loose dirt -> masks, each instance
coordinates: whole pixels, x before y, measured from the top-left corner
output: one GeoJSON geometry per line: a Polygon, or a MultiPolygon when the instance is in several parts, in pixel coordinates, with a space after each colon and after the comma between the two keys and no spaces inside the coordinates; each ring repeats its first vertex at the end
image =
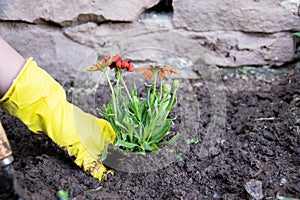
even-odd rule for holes
{"type": "MultiPolygon", "coordinates": [[[[272,75],[266,76],[267,72],[263,70],[252,73],[225,69],[221,71],[226,97],[225,106],[225,125],[220,124],[221,133],[204,156],[201,152],[201,148],[208,128],[211,124],[215,106],[213,101],[212,92],[203,78],[188,80],[182,80],[184,88],[190,91],[183,95],[195,95],[186,100],[198,105],[196,115],[191,115],[191,122],[197,123],[197,129],[186,130],[186,134],[193,131],[192,137],[198,137],[200,142],[190,144],[188,150],[178,157],[179,159],[156,171],[140,173],[131,173],[115,170],[115,175],[104,182],[99,182],[76,166],[68,156],[49,139],[45,136],[32,133],[18,120],[2,112],[0,118],[6,131],[13,150],[13,155],[15,159],[14,166],[19,183],[26,192],[30,199],[57,199],[56,192],[60,189],[68,190],[71,198],[76,200],[85,199],[251,199],[251,196],[244,186],[251,182],[257,183],[258,190],[261,182],[261,189],[264,199],[276,199],[276,195],[296,198],[300,198],[300,74],[299,69],[267,71],[272,75]]],[[[5,178],[2,171],[0,171],[0,199],[18,199],[12,188],[8,187],[9,183],[5,178]]],[[[181,125],[184,116],[196,111],[192,109],[180,112],[173,129],[175,131],[181,127],[188,128],[181,125]]],[[[97,102],[107,102],[109,97],[101,91],[101,95],[97,95],[97,102]]],[[[181,101],[177,109],[184,106],[186,102],[181,101]]],[[[67,92],[72,82],[64,85],[67,92]]]]}

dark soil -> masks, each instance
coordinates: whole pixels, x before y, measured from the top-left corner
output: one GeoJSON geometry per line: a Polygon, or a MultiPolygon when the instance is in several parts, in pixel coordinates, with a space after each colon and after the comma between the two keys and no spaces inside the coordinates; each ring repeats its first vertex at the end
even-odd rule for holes
{"type": "MultiPolygon", "coordinates": [[[[192,108],[186,111],[182,111],[179,115],[174,129],[185,127],[187,137],[198,137],[201,141],[196,144],[190,144],[188,150],[181,155],[180,159],[156,171],[140,173],[131,173],[115,170],[115,175],[104,182],[100,182],[85,173],[73,163],[71,159],[46,136],[31,133],[21,122],[6,114],[2,113],[0,118],[6,131],[12,147],[15,160],[13,165],[20,190],[26,193],[27,199],[57,199],[56,192],[60,189],[68,190],[71,198],[76,200],[85,199],[251,199],[251,195],[245,190],[245,185],[251,182],[262,183],[262,193],[265,199],[276,199],[276,195],[287,197],[300,198],[300,76],[300,72],[296,69],[285,71],[279,69],[271,72],[272,79],[265,75],[265,71],[254,74],[237,73],[229,68],[222,71],[226,91],[226,122],[224,126],[220,125],[222,131],[214,144],[210,147],[207,155],[203,156],[201,149],[203,143],[207,128],[211,124],[215,106],[212,100],[212,92],[202,78],[193,80],[182,80],[192,88],[185,87],[192,95],[196,94],[196,103],[191,97],[186,100],[198,105],[199,113],[192,108]],[[197,124],[197,130],[179,124],[183,122],[184,116],[189,116],[190,113],[197,113],[190,121],[197,124]]],[[[10,183],[5,178],[3,171],[0,171],[0,199],[17,199],[17,195],[6,186],[10,183]]],[[[179,108],[187,104],[184,99],[179,102],[179,108]]],[[[185,96],[190,93],[181,93],[185,96]]]]}

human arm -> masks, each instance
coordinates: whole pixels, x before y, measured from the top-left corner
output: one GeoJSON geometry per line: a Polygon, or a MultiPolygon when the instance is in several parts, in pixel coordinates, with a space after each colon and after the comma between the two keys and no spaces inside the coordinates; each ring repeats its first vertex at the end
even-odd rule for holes
{"type": "Polygon", "coordinates": [[[65,92],[61,85],[57,82],[31,58],[26,60],[3,40],[1,40],[0,51],[0,55],[5,58],[1,65],[0,69],[1,79],[0,84],[2,93],[0,101],[0,106],[3,110],[22,121],[32,132],[47,135],[70,155],[75,157],[75,163],[97,179],[101,180],[105,179],[107,173],[111,173],[99,160],[106,147],[110,143],[114,143],[116,135],[110,124],[106,121],[84,112],[81,109],[67,101],[65,92]]]}
{"type": "Polygon", "coordinates": [[[1,60],[0,65],[0,98],[7,92],[13,81],[17,76],[21,70],[25,63],[25,59],[13,48],[0,36],[0,56],[1,60]]]}

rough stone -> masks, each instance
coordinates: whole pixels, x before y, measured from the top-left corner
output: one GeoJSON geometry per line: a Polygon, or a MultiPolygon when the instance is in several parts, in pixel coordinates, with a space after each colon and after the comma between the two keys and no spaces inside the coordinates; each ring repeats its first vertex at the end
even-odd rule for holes
{"type": "Polygon", "coordinates": [[[64,33],[75,41],[89,46],[95,49],[102,54],[119,54],[134,61],[142,64],[149,63],[156,64],[177,65],[176,67],[181,68],[190,67],[199,60],[206,62],[204,57],[202,57],[205,49],[198,45],[196,41],[173,29],[172,25],[170,21],[161,21],[159,22],[138,22],[127,24],[106,24],[98,26],[94,23],[90,23],[79,25],[75,27],[69,27],[64,29],[64,33]]]}
{"type": "Polygon", "coordinates": [[[141,23],[137,22],[128,24],[106,24],[98,26],[96,23],[89,23],[63,29],[64,33],[73,40],[81,44],[89,46],[104,54],[115,54],[116,52],[124,55],[137,62],[143,62],[147,61],[154,62],[163,62],[174,65],[179,64],[175,57],[183,58],[186,62],[180,67],[188,67],[194,64],[197,59],[220,66],[264,65],[280,65],[292,59],[294,55],[293,38],[291,34],[287,32],[272,33],[245,33],[238,31],[214,31],[194,33],[182,31],[174,29],[171,23],[167,21],[162,21],[158,23],[145,22],[141,23]]]}
{"type": "Polygon", "coordinates": [[[294,14],[298,14],[300,17],[300,4],[299,0],[280,0],[279,3],[279,4],[287,9],[292,11],[294,14]]]}
{"type": "Polygon", "coordinates": [[[0,20],[17,20],[32,23],[37,23],[50,22],[62,26],[67,26],[90,21],[98,22],[111,21],[124,21],[128,22],[136,20],[138,17],[144,10],[153,6],[159,2],[159,0],[147,0],[141,1],[131,0],[127,0],[126,3],[121,3],[117,0],[112,0],[108,1],[104,0],[73,0],[66,3],[66,1],[53,1],[43,0],[32,2],[33,1],[16,0],[0,1],[0,20]]]}
{"type": "Polygon", "coordinates": [[[262,33],[246,33],[238,31],[215,31],[211,32],[190,33],[191,37],[198,41],[201,45],[207,48],[207,51],[211,61],[215,64],[219,66],[232,66],[255,65],[265,65],[278,66],[284,63],[293,59],[295,54],[294,50],[293,41],[293,36],[288,32],[282,32],[270,34],[262,33]]]}
{"type": "Polygon", "coordinates": [[[60,80],[69,80],[65,77],[86,77],[79,73],[80,69],[90,65],[97,59],[97,53],[104,54],[119,54],[131,60],[139,67],[150,63],[172,65],[185,71],[186,76],[197,76],[189,71],[193,66],[207,65],[230,66],[257,65],[280,65],[296,58],[295,48],[299,45],[291,33],[300,30],[300,17],[298,13],[299,0],[247,0],[243,1],[233,0],[224,1],[218,0],[205,1],[191,0],[180,1],[173,0],[173,13],[153,13],[144,11],[159,3],[159,0],[134,1],[130,0],[122,4],[116,0],[109,1],[75,0],[70,3],[66,3],[62,1],[48,1],[44,0],[33,3],[27,0],[9,0],[0,2],[0,35],[16,48],[24,57],[33,56],[51,75],[60,80]]]}
{"type": "MultiPolygon", "coordinates": [[[[221,30],[250,32],[267,33],[271,33],[283,31],[300,30],[300,17],[291,11],[293,10],[288,9],[281,4],[282,0],[247,0],[243,1],[237,0],[226,0],[228,1],[216,0],[207,1],[191,0],[182,1],[180,0],[173,0],[174,16],[173,21],[176,28],[182,28],[187,30],[200,32],[207,31],[221,31],[221,30]]],[[[284,5],[288,5],[285,2],[284,5]]]]}
{"type": "Polygon", "coordinates": [[[38,26],[25,24],[13,25],[9,23],[1,23],[0,28],[0,35],[14,47],[23,57],[33,57],[39,64],[43,68],[55,78],[61,81],[66,80],[70,77],[75,77],[80,72],[85,70],[88,65],[88,58],[92,57],[92,55],[96,55],[96,52],[92,49],[86,46],[74,42],[62,34],[62,32],[57,29],[50,28],[46,26],[38,26]]]}

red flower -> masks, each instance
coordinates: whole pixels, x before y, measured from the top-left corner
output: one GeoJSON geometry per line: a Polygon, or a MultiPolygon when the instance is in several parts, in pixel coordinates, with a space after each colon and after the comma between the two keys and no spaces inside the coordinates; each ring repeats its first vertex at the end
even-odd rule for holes
{"type": "Polygon", "coordinates": [[[130,72],[134,71],[134,67],[133,64],[129,64],[129,67],[126,69],[130,72]]]}
{"type": "Polygon", "coordinates": [[[126,60],[123,60],[122,63],[122,69],[126,68],[127,69],[129,67],[130,61],[126,60]]]}
{"type": "Polygon", "coordinates": [[[121,60],[118,60],[115,64],[118,69],[121,69],[122,67],[122,66],[121,62],[122,64],[121,60]]]}
{"type": "Polygon", "coordinates": [[[122,70],[120,69],[125,69],[130,72],[134,71],[134,67],[130,62],[129,60],[122,60],[120,56],[118,55],[114,56],[104,56],[101,60],[101,61],[95,63],[94,66],[94,67],[88,69],[88,71],[102,70],[103,69],[108,66],[111,70],[112,69],[116,68],[122,70]]]}
{"type": "Polygon", "coordinates": [[[117,56],[114,56],[113,61],[117,63],[117,62],[121,60],[121,57],[119,55],[115,55],[117,56]]]}

